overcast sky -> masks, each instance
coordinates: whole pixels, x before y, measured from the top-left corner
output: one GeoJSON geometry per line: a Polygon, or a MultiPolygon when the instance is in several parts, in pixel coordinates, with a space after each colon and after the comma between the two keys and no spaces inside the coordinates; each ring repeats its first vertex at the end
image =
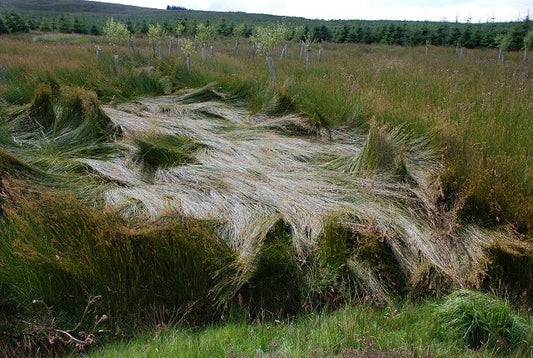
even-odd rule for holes
{"type": "Polygon", "coordinates": [[[533,0],[407,0],[403,1],[387,0],[322,0],[318,1],[310,0],[306,1],[296,0],[150,0],[97,0],[97,1],[117,3],[165,9],[168,5],[174,5],[196,10],[229,11],[242,11],[252,13],[263,13],[277,15],[306,17],[312,19],[380,19],[403,20],[420,20],[437,21],[442,20],[453,21],[457,18],[460,21],[484,22],[493,19],[497,21],[508,21],[522,19],[527,15],[529,10],[533,10],[533,0]]]}

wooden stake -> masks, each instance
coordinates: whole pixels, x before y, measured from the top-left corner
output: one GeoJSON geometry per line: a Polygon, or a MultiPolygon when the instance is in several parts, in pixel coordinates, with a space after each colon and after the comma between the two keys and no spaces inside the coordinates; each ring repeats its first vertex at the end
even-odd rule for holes
{"type": "Polygon", "coordinates": [[[120,55],[116,54],[114,56],[114,71],[117,78],[119,75],[119,56],[120,55]]]}

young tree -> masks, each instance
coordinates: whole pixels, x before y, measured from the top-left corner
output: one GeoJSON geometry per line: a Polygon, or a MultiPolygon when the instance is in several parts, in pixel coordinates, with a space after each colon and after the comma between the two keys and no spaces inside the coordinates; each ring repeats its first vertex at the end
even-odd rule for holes
{"type": "Polygon", "coordinates": [[[505,51],[507,50],[511,43],[511,38],[509,34],[500,34],[502,35],[498,35],[495,39],[496,44],[497,43],[499,50],[498,56],[498,60],[500,64],[503,64],[505,59],[505,51]]]}
{"type": "Polygon", "coordinates": [[[69,33],[72,31],[72,27],[70,21],[71,20],[67,18],[63,15],[62,14],[59,20],[60,24],[59,25],[59,31],[63,33],[69,33]]]}
{"type": "Polygon", "coordinates": [[[206,57],[206,50],[209,45],[210,42],[213,38],[213,31],[211,27],[211,26],[201,23],[197,25],[196,32],[196,38],[197,40],[201,45],[202,60],[205,61],[206,57]]]}
{"type": "Polygon", "coordinates": [[[523,60],[526,61],[528,60],[528,50],[531,50],[533,47],[533,31],[529,31],[524,38],[524,56],[523,60]]]}
{"type": "Polygon", "coordinates": [[[130,34],[125,24],[120,22],[116,21],[111,17],[106,22],[103,28],[103,32],[107,37],[114,50],[115,74],[118,78],[119,72],[119,58],[118,51],[121,44],[125,42],[128,38],[130,34]]]}
{"type": "Polygon", "coordinates": [[[306,52],[306,69],[309,69],[311,62],[311,54],[312,50],[318,48],[318,42],[316,38],[314,37],[308,32],[305,37],[304,44],[304,45],[306,52]]]}
{"type": "MultiPolygon", "coordinates": [[[[90,29],[89,32],[92,35],[97,36],[101,34],[100,30],[98,28],[95,24],[93,24],[90,29]]],[[[42,28],[41,29],[42,31],[42,28]]]]}
{"type": "Polygon", "coordinates": [[[148,26],[148,30],[147,34],[149,41],[149,42],[152,46],[154,57],[156,54],[157,51],[159,55],[159,58],[162,58],[162,53],[161,42],[165,35],[165,31],[164,30],[159,23],[155,24],[149,24],[148,26]]]}
{"type": "Polygon", "coordinates": [[[120,45],[126,41],[130,34],[125,24],[120,22],[116,21],[111,17],[106,22],[103,28],[103,32],[107,37],[116,54],[120,46],[120,45]]]}
{"type": "Polygon", "coordinates": [[[246,35],[247,28],[245,24],[243,23],[241,23],[234,28],[233,33],[236,38],[235,41],[235,50],[238,51],[238,49],[240,42],[240,38],[244,38],[246,35]]]}
{"type": "Polygon", "coordinates": [[[275,73],[274,63],[272,57],[272,51],[275,46],[285,39],[287,35],[287,29],[284,25],[278,24],[279,25],[259,26],[254,29],[253,41],[256,45],[259,52],[266,56],[267,62],[272,80],[275,81],[276,74],[275,73]]]}
{"type": "Polygon", "coordinates": [[[299,26],[294,29],[292,38],[294,41],[298,41],[299,45],[299,57],[302,58],[303,54],[305,48],[304,41],[303,41],[306,34],[305,29],[305,27],[301,26],[299,26]]]}
{"type": "Polygon", "coordinates": [[[9,30],[6,25],[5,25],[3,20],[1,16],[0,19],[0,34],[4,34],[9,33],[9,30]]]}
{"type": "Polygon", "coordinates": [[[28,32],[29,31],[29,27],[23,19],[18,13],[11,11],[9,12],[4,13],[4,17],[5,25],[8,29],[10,33],[28,32]]]}
{"type": "Polygon", "coordinates": [[[75,19],[74,17],[74,24],[73,22],[72,32],[76,33],[77,34],[86,34],[87,32],[87,31],[83,23],[76,17],[75,19]]]}
{"type": "Polygon", "coordinates": [[[178,39],[177,42],[177,50],[178,54],[180,54],[182,50],[182,37],[186,29],[184,24],[180,22],[181,23],[178,23],[174,30],[174,32],[178,39]]]}
{"type": "Polygon", "coordinates": [[[280,31],[279,38],[280,36],[280,41],[284,41],[285,43],[282,48],[280,56],[280,60],[283,60],[286,55],[287,55],[288,49],[288,45],[286,42],[290,40],[292,36],[292,33],[290,29],[286,26],[282,26],[279,30],[280,31]]]}
{"type": "Polygon", "coordinates": [[[182,43],[183,52],[185,53],[186,57],[186,61],[187,71],[191,71],[191,56],[194,49],[194,46],[192,40],[185,38],[182,43]]]}

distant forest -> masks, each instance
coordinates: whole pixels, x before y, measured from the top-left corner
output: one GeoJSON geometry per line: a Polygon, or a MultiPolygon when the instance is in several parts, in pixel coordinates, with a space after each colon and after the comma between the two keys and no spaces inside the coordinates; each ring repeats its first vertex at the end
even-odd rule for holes
{"type": "MultiPolygon", "coordinates": [[[[469,48],[496,47],[498,37],[504,35],[509,37],[509,50],[518,50],[523,48],[525,35],[533,29],[529,16],[522,21],[503,23],[491,22],[481,23],[395,21],[337,20],[333,21],[317,20],[309,20],[301,18],[284,18],[267,15],[252,15],[241,13],[220,13],[191,11],[178,7],[169,7],[166,16],[117,16],[116,19],[125,23],[132,34],[146,34],[150,23],[160,23],[168,33],[173,33],[179,23],[185,26],[185,35],[194,36],[198,23],[210,25],[219,36],[249,36],[253,33],[254,25],[263,25],[268,22],[284,22],[292,31],[292,39],[297,40],[302,33],[319,41],[341,43],[349,43],[384,44],[406,46],[424,45],[428,43],[439,46],[462,46],[469,48]]],[[[13,10],[3,10],[0,14],[0,33],[17,33],[33,31],[71,33],[100,35],[107,17],[103,15],[25,12],[21,13],[13,10]]]]}
{"type": "Polygon", "coordinates": [[[180,6],[174,6],[168,5],[166,9],[169,10],[179,10],[183,11],[188,9],[185,8],[180,6]]]}

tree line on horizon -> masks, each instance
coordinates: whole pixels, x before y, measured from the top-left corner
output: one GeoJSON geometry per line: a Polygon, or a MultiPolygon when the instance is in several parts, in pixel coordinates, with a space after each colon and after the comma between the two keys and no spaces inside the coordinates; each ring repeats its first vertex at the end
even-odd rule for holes
{"type": "MultiPolygon", "coordinates": [[[[351,21],[323,21],[321,24],[314,20],[310,20],[302,25],[293,24],[287,21],[287,25],[291,31],[289,39],[299,41],[305,36],[310,37],[320,42],[349,43],[382,44],[405,46],[416,46],[429,44],[439,46],[462,46],[468,48],[490,48],[498,46],[497,39],[501,35],[509,37],[509,50],[521,50],[524,46],[524,39],[529,31],[533,30],[530,20],[528,16],[524,20],[506,23],[483,23],[388,21],[355,20],[351,21]]],[[[33,14],[21,14],[12,10],[4,10],[0,15],[0,34],[29,32],[34,31],[101,35],[106,18],[101,16],[76,16],[68,14],[45,15],[33,14]]],[[[243,19],[243,22],[228,21],[223,17],[201,21],[188,18],[185,13],[183,18],[160,18],[130,17],[118,18],[125,23],[130,33],[140,35],[147,34],[150,23],[159,22],[166,32],[171,34],[179,23],[183,26],[185,35],[194,36],[199,22],[212,27],[217,36],[231,36],[248,37],[252,35],[255,25],[243,19]]],[[[185,10],[174,8],[170,10],[185,10]]]]}

